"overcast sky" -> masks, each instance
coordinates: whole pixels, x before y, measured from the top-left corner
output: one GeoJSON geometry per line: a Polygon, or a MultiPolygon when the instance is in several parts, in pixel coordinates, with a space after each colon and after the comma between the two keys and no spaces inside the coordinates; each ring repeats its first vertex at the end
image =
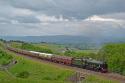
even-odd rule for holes
{"type": "Polygon", "coordinates": [[[96,36],[101,36],[99,35],[106,36],[111,36],[113,35],[118,36],[125,35],[125,0],[0,0],[0,35],[7,36],[5,35],[22,36],[34,36],[53,35],[71,35],[96,36]]]}

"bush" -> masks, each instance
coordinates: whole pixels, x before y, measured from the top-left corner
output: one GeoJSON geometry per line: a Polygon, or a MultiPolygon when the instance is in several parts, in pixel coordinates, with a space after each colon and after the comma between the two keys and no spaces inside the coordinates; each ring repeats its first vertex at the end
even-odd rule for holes
{"type": "Polygon", "coordinates": [[[71,51],[67,50],[69,51],[65,51],[64,55],[69,56],[71,56],[76,55],[75,51],[71,51]]]}
{"type": "Polygon", "coordinates": [[[28,78],[30,74],[28,73],[30,72],[24,71],[19,73],[18,72],[17,77],[22,78],[28,78]]]}
{"type": "Polygon", "coordinates": [[[0,64],[2,65],[6,65],[10,63],[13,58],[10,54],[8,54],[4,51],[1,49],[0,50],[0,64]]]}
{"type": "Polygon", "coordinates": [[[124,67],[125,61],[125,44],[108,44],[106,45],[100,50],[98,54],[99,55],[98,59],[99,58],[103,60],[107,61],[107,62],[109,66],[109,70],[117,73],[124,74],[125,76],[125,65],[124,67]]]}

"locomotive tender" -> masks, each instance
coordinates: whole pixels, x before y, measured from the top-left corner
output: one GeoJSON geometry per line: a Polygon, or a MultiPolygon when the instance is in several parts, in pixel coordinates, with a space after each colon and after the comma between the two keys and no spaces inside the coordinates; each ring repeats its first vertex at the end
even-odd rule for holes
{"type": "Polygon", "coordinates": [[[94,60],[92,59],[80,58],[76,58],[65,56],[60,56],[52,54],[38,52],[32,51],[28,51],[14,48],[7,46],[7,49],[14,52],[25,55],[33,57],[42,59],[43,60],[48,60],[49,61],[58,63],[67,65],[72,66],[73,66],[85,69],[96,71],[104,73],[108,72],[108,64],[107,66],[106,62],[94,60]]]}

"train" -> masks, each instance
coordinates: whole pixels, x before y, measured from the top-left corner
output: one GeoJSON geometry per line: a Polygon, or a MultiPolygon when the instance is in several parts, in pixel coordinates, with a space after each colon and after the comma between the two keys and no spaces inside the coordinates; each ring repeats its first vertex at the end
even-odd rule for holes
{"type": "Polygon", "coordinates": [[[61,56],[53,54],[44,53],[32,51],[29,51],[15,48],[8,46],[7,45],[7,49],[16,53],[22,54],[25,55],[32,57],[39,58],[40,59],[49,61],[57,63],[66,65],[70,66],[77,67],[85,69],[99,72],[106,73],[108,72],[108,66],[106,62],[102,61],[100,61],[88,58],[77,58],[65,56],[61,56]]]}

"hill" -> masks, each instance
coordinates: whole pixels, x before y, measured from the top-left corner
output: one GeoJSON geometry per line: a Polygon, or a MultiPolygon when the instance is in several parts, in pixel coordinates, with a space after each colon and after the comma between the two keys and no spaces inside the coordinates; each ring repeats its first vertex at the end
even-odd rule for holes
{"type": "Polygon", "coordinates": [[[121,37],[94,37],[78,36],[73,36],[61,35],[57,35],[55,36],[0,36],[0,38],[4,39],[5,40],[9,40],[7,41],[12,40],[16,40],[28,42],[38,43],[41,42],[54,43],[61,44],[65,44],[75,47],[82,49],[93,49],[98,48],[105,43],[118,42],[125,42],[125,38],[123,36],[121,37]]]}

